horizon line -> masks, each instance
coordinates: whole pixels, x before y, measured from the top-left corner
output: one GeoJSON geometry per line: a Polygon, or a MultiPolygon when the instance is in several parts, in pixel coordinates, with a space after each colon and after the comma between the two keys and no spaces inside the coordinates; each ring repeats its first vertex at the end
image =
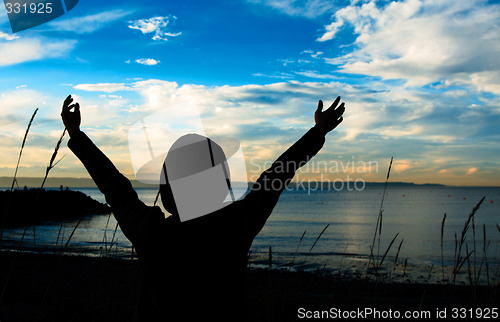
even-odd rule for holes
{"type": "MultiPolygon", "coordinates": [[[[92,178],[64,177],[48,177],[44,187],[49,188],[56,188],[62,186],[77,188],[97,188],[92,178]],[[81,185],[74,185],[78,182],[81,185]],[[72,183],[70,181],[78,181],[72,183]]],[[[453,185],[437,183],[418,183],[403,181],[396,181],[394,182],[388,181],[386,185],[398,186],[396,185],[407,186],[432,186],[455,187],[500,187],[500,185],[453,185]]],[[[44,177],[17,177],[16,180],[19,184],[14,188],[26,186],[29,188],[39,188],[44,177]],[[41,181],[38,183],[34,181],[41,181]]],[[[0,176],[0,188],[10,188],[12,185],[12,177],[4,176],[0,176]]],[[[131,178],[131,182],[134,188],[153,188],[156,184],[146,184],[131,178]]],[[[244,182],[236,181],[232,183],[238,187],[251,186],[256,182],[244,182]]],[[[376,181],[364,181],[365,185],[385,185],[385,181],[378,182],[376,181]]],[[[334,182],[323,182],[322,185],[327,185],[334,182]]],[[[293,180],[290,184],[296,184],[293,180]]]]}

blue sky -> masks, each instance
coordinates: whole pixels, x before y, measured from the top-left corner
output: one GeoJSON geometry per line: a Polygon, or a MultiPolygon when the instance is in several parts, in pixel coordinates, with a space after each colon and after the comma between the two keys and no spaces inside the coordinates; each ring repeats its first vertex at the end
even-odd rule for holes
{"type": "MultiPolygon", "coordinates": [[[[63,16],[35,28],[12,34],[5,9],[0,6],[0,176],[12,176],[25,128],[34,109],[39,108],[21,162],[19,176],[42,176],[56,142],[63,128],[59,116],[61,103],[68,94],[74,95],[82,106],[83,129],[111,158],[122,172],[133,178],[127,138],[128,129],[146,115],[186,100],[196,100],[207,132],[237,138],[241,143],[250,172],[252,164],[274,159],[313,125],[313,115],[319,98],[329,103],[339,94],[346,104],[345,120],[335,132],[328,135],[326,145],[316,160],[330,162],[379,162],[378,172],[332,173],[307,173],[308,177],[359,178],[369,181],[383,181],[390,157],[395,159],[391,180],[456,185],[499,185],[500,91],[500,6],[497,1],[475,0],[462,1],[418,0],[396,1],[251,0],[215,1],[104,1],[81,0],[75,8],[63,16]]],[[[52,172],[53,176],[87,177],[85,170],[65,147],[61,152],[65,157],[52,172]]]]}

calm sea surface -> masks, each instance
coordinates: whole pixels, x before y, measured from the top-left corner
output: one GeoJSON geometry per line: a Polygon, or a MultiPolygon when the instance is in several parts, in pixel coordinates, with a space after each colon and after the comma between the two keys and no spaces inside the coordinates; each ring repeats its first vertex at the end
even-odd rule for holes
{"type": "MultiPolygon", "coordinates": [[[[500,188],[484,187],[394,187],[388,186],[383,205],[383,216],[380,246],[375,242],[375,253],[383,254],[394,237],[399,233],[387,256],[394,259],[401,244],[399,257],[417,265],[441,264],[441,223],[446,212],[444,229],[443,248],[445,264],[451,265],[455,254],[455,233],[459,239],[471,209],[485,196],[484,201],[475,215],[475,231],[470,226],[466,239],[469,252],[475,247],[478,260],[482,259],[485,249],[488,263],[492,265],[500,265],[500,232],[497,226],[500,222],[500,188]],[[486,239],[486,247],[482,246],[486,239]]],[[[271,245],[275,259],[308,256],[309,261],[328,264],[335,258],[346,257],[364,259],[369,255],[376,228],[377,219],[383,195],[383,187],[366,187],[363,191],[307,190],[285,191],[268,222],[254,241],[251,254],[255,259],[266,258],[271,245]],[[329,225],[318,241],[320,233],[329,225]]],[[[119,229],[115,232],[116,222],[112,216],[98,215],[85,217],[79,224],[67,246],[68,251],[99,255],[112,244],[111,252],[120,256],[131,255],[131,245],[119,229]]],[[[50,222],[35,226],[36,247],[64,246],[77,223],[78,219],[64,222],[50,222]]],[[[141,200],[151,206],[154,202],[157,190],[152,189],[137,189],[141,200]]],[[[11,241],[19,240],[24,229],[6,229],[4,238],[11,241]]],[[[96,188],[77,189],[97,200],[104,202],[104,197],[96,188]]],[[[28,247],[33,244],[33,230],[30,226],[22,243],[28,247]]],[[[224,244],[213,250],[214,256],[224,255],[224,244]]]]}

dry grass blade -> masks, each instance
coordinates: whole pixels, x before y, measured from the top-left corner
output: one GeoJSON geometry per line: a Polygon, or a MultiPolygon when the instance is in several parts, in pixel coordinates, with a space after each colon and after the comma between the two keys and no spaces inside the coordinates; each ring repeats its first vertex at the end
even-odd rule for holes
{"type": "MultiPolygon", "coordinates": [[[[453,282],[454,284],[456,280],[456,276],[464,263],[466,259],[462,259],[461,255],[461,251],[465,243],[467,233],[474,216],[481,205],[485,198],[484,196],[479,203],[475,206],[469,215],[467,220],[466,221],[460,238],[458,241],[458,245],[456,241],[456,256],[453,274],[453,282]],[[457,249],[458,246],[458,250],[457,249]]],[[[469,254],[468,253],[467,257],[471,255],[469,254]]]]}
{"type": "Polygon", "coordinates": [[[155,198],[155,200],[153,206],[156,206],[158,199],[160,195],[160,191],[162,190],[159,189],[155,198]]]}
{"type": "Polygon", "coordinates": [[[381,260],[376,266],[374,262],[373,264],[375,268],[375,273],[377,280],[378,278],[378,271],[382,265],[388,253],[397,237],[398,237],[399,233],[397,233],[390,243],[385,252],[381,260]]]}
{"type": "Polygon", "coordinates": [[[398,247],[398,248],[395,258],[394,262],[393,275],[396,269],[398,258],[400,253],[401,247],[404,241],[404,238],[403,238],[400,243],[398,247]]]}
{"type": "MultiPolygon", "coordinates": [[[[49,174],[50,170],[56,166],[61,160],[62,158],[58,161],[54,163],[56,157],[59,149],[66,133],[66,128],[65,128],[62,133],[57,143],[54,151],[49,162],[49,166],[46,168],[46,172],[43,180],[33,205],[32,211],[29,217],[28,223],[24,232],[23,233],[20,243],[21,244],[25,236],[26,231],[29,224],[33,218],[37,204],[41,191],[42,191],[49,174]]],[[[33,225],[33,241],[35,245],[36,243],[36,234],[35,236],[36,228],[35,230],[36,225],[34,223],[33,225]]]]}
{"type": "Polygon", "coordinates": [[[115,238],[117,230],[119,225],[117,221],[115,227],[112,238],[110,244],[109,251],[107,251],[107,255],[110,256],[111,254],[111,250],[114,244],[116,244],[115,238]]]}
{"type": "Polygon", "coordinates": [[[102,243],[103,247],[101,249],[100,256],[102,256],[106,256],[107,248],[107,232],[110,219],[112,215],[111,212],[108,216],[108,217],[105,228],[104,229],[103,239],[102,243]],[[104,251],[104,255],[103,255],[103,251],[104,251]]]}
{"type": "Polygon", "coordinates": [[[442,280],[444,280],[445,279],[444,274],[444,264],[443,247],[444,229],[445,222],[446,218],[446,213],[445,213],[442,220],[441,231],[441,253],[442,271],[442,280]]]}
{"type": "Polygon", "coordinates": [[[397,238],[399,234],[398,232],[390,243],[383,256],[379,264],[379,268],[381,266],[384,260],[385,259],[387,254],[391,248],[396,238],[397,238]]]}
{"type": "Polygon", "coordinates": [[[14,184],[15,183],[19,165],[22,154],[27,138],[30,128],[38,110],[38,107],[34,112],[29,122],[24,136],[19,154],[17,163],[13,180],[11,188],[11,192],[13,190],[14,184]]]}
{"type": "Polygon", "coordinates": [[[329,226],[329,224],[328,223],[316,239],[306,256],[300,268],[301,269],[305,263],[305,261],[307,260],[307,256],[308,257],[315,246],[317,242],[325,231],[329,226]]]}
{"type": "MultiPolygon", "coordinates": [[[[20,162],[22,154],[27,138],[30,129],[38,110],[38,108],[36,108],[29,122],[26,130],[24,136],[19,154],[12,183],[10,191],[12,195],[12,193],[14,186],[17,182],[17,175],[20,162]]],[[[3,232],[5,228],[5,225],[9,208],[10,206],[11,195],[9,195],[9,197],[7,201],[6,208],[4,216],[2,223],[2,228],[0,234],[0,244],[1,244],[3,237],[3,232]]]]}
{"type": "MultiPolygon", "coordinates": [[[[490,281],[488,264],[487,260],[486,251],[488,247],[486,245],[486,227],[484,223],[483,225],[483,258],[485,265],[486,274],[487,278],[487,283],[489,287],[490,285],[490,281]]],[[[488,245],[489,247],[489,242],[488,245]]]]}
{"type": "Polygon", "coordinates": [[[301,243],[305,235],[306,231],[307,230],[305,230],[302,235],[300,239],[296,249],[293,256],[292,260],[288,269],[289,270],[290,270],[294,263],[295,258],[301,243]]]}
{"type": "Polygon", "coordinates": [[[369,261],[367,267],[367,276],[368,274],[368,270],[370,267],[371,262],[375,260],[374,257],[373,251],[377,237],[377,232],[379,236],[378,242],[379,244],[378,250],[380,246],[380,237],[382,226],[382,215],[383,209],[382,211],[384,199],[385,198],[387,185],[393,161],[393,157],[391,157],[386,179],[384,187],[384,190],[381,203],[377,220],[376,227],[371,247],[370,248],[370,254],[369,261]]]}
{"type": "MultiPolygon", "coordinates": [[[[61,236],[61,232],[63,227],[63,223],[62,222],[58,231],[57,240],[56,238],[55,248],[57,248],[60,236],[61,236]]],[[[62,243],[62,238],[61,240],[61,245],[62,243]]]]}
{"type": "Polygon", "coordinates": [[[272,266],[272,246],[269,246],[269,250],[268,265],[268,269],[271,270],[272,266]]]}
{"type": "Polygon", "coordinates": [[[64,249],[66,249],[69,243],[77,228],[83,219],[84,217],[83,215],[75,226],[70,235],[65,245],[64,249]]]}

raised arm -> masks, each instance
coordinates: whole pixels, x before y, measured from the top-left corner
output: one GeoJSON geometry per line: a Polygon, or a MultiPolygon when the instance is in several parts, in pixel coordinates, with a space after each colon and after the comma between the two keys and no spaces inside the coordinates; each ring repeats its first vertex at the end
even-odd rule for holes
{"type": "Polygon", "coordinates": [[[81,161],[96,184],[99,189],[105,196],[107,203],[111,206],[113,213],[126,237],[134,243],[135,241],[134,234],[142,221],[150,216],[154,216],[154,218],[163,219],[163,215],[158,207],[148,207],[138,199],[138,197],[129,180],[119,172],[113,164],[91,140],[87,135],[80,130],[81,117],[80,112],[80,107],[78,103],[72,104],[73,100],[69,95],[64,102],[61,115],[64,124],[71,137],[67,145],[81,161]]]}
{"type": "Polygon", "coordinates": [[[323,103],[320,99],[315,115],[315,126],[311,129],[287,150],[272,164],[270,168],[264,171],[254,185],[244,201],[254,210],[248,221],[251,223],[252,229],[256,235],[261,230],[276,204],[282,192],[293,178],[297,170],[308,162],[313,157],[317,154],[324,144],[326,134],[336,128],[343,120],[342,116],[345,110],[344,102],[338,106],[340,100],[339,96],[328,109],[323,112],[323,103]]]}

